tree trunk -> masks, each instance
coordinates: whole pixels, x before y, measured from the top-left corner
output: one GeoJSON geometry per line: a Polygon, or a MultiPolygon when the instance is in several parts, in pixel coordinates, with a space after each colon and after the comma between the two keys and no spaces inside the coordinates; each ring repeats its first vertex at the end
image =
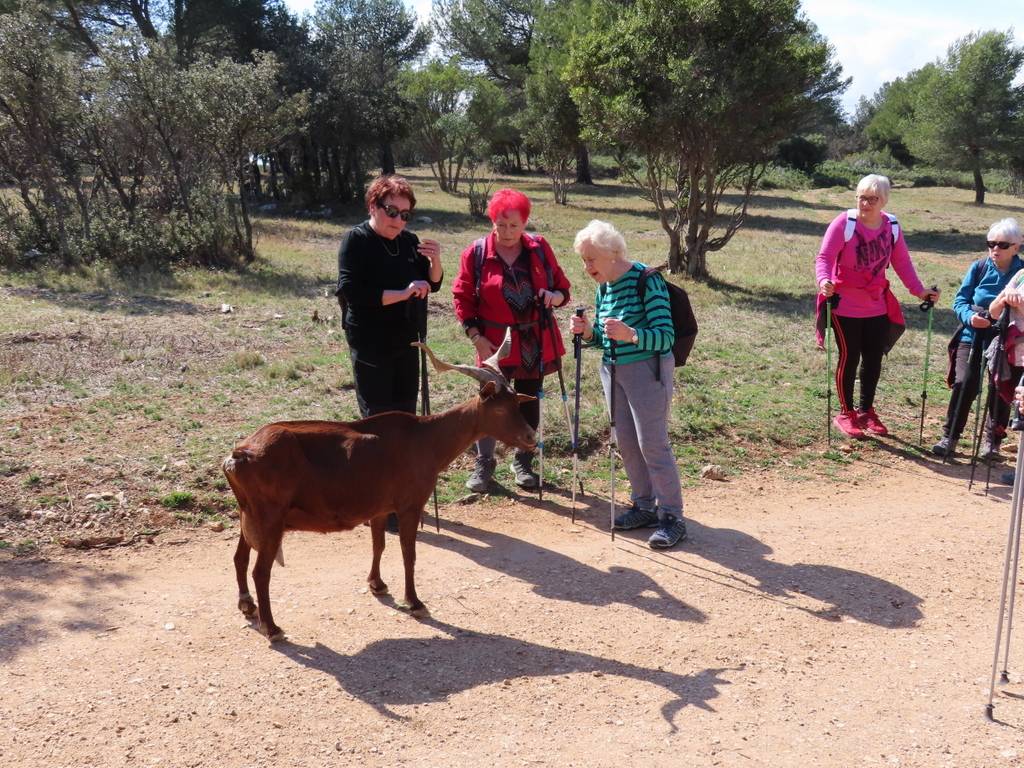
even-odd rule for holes
{"type": "Polygon", "coordinates": [[[982,176],[980,159],[976,153],[973,159],[973,171],[975,195],[975,204],[980,205],[984,205],[985,201],[985,188],[982,176]]]}
{"type": "Polygon", "coordinates": [[[380,158],[382,175],[390,175],[395,173],[395,163],[392,145],[389,141],[382,141],[380,145],[380,158]]]}
{"type": "Polygon", "coordinates": [[[680,234],[678,230],[669,231],[670,249],[669,247],[668,260],[670,273],[676,274],[681,272],[685,269],[684,256],[682,247],[680,234]]]}
{"type": "Polygon", "coordinates": [[[576,172],[575,183],[579,184],[594,185],[591,171],[589,153],[589,149],[585,143],[581,142],[576,145],[576,172]]]}
{"type": "Polygon", "coordinates": [[[244,231],[242,247],[243,249],[243,256],[246,263],[251,263],[255,257],[252,241],[252,227],[247,206],[246,195],[244,194],[245,182],[245,161],[240,161],[237,167],[237,176],[239,188],[239,204],[244,231]]]}
{"type": "Polygon", "coordinates": [[[281,197],[277,177],[277,152],[273,151],[268,154],[268,188],[271,198],[276,202],[280,202],[281,197]]]}

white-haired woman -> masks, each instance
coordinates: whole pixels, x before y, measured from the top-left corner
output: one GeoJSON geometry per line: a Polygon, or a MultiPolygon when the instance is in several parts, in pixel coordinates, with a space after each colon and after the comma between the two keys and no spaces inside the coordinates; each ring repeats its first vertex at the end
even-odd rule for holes
{"type": "MultiPolygon", "coordinates": [[[[960,324],[950,344],[953,367],[947,380],[952,390],[942,437],[932,448],[934,454],[944,456],[955,450],[981,383],[982,358],[985,345],[996,335],[993,326],[1008,305],[1013,309],[1014,323],[1021,323],[1020,308],[1024,302],[1021,285],[1024,274],[1020,271],[1024,264],[1018,255],[1022,240],[1021,230],[1015,219],[1007,218],[992,224],[986,238],[987,256],[975,261],[968,270],[953,301],[953,308],[960,324]]],[[[987,457],[996,455],[1005,436],[1009,415],[1009,404],[992,387],[980,456],[987,457]]],[[[1024,351],[1019,344],[1010,344],[1008,350],[1008,362],[1019,369],[1024,363],[1024,351]]]]}
{"type": "Polygon", "coordinates": [[[819,290],[819,329],[824,303],[835,294],[840,297],[832,312],[833,326],[839,356],[835,376],[840,409],[833,422],[843,433],[854,438],[863,438],[866,430],[884,436],[889,432],[876,413],[874,403],[883,355],[888,352],[904,327],[902,311],[890,288],[887,271],[890,264],[910,294],[924,300],[935,301],[939,295],[938,289],[926,289],[917,275],[896,218],[884,211],[890,192],[889,179],[872,173],[860,180],[856,192],[857,209],[840,213],[829,225],[816,260],[816,278],[819,290]],[[859,368],[860,385],[859,405],[854,407],[853,391],[859,368]]]}
{"type": "Polygon", "coordinates": [[[667,427],[672,399],[674,361],[671,352],[675,337],[666,284],[660,274],[652,274],[647,280],[642,303],[637,286],[645,265],[629,260],[623,236],[609,223],[594,220],[576,235],[574,249],[582,258],[586,273],[598,283],[593,325],[584,317],[572,316],[572,332],[582,335],[585,344],[602,348],[601,378],[609,409],[614,401],[617,443],[631,487],[632,507],[614,520],[616,529],[657,528],[647,542],[654,548],[669,548],[686,537],[680,479],[669,440],[667,427]],[[613,399],[612,394],[612,365],[615,369],[613,399]]]}

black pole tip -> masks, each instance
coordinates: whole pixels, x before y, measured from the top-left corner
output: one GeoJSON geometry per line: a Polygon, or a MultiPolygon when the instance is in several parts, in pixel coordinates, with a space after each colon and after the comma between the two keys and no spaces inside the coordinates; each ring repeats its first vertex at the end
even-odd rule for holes
{"type": "Polygon", "coordinates": [[[1000,684],[1008,684],[1010,681],[1008,673],[1005,669],[1000,676],[1000,684]]]}
{"type": "Polygon", "coordinates": [[[994,721],[994,705],[990,703],[990,704],[986,705],[985,712],[986,718],[991,721],[994,721]]]}

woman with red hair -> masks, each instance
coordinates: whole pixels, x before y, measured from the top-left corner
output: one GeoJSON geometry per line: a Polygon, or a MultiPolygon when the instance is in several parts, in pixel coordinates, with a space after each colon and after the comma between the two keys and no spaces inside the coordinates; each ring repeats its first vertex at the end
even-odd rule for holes
{"type": "MultiPolygon", "coordinates": [[[[542,236],[525,232],[531,209],[530,199],[518,190],[502,189],[492,195],[487,212],[493,224],[492,231],[466,248],[461,255],[458,274],[453,283],[455,313],[476,350],[478,364],[493,354],[502,342],[507,329],[512,329],[512,346],[509,356],[499,361],[502,371],[518,393],[535,396],[541,388],[544,375],[556,369],[565,350],[559,329],[553,322],[551,308],[562,306],[570,300],[569,283],[550,246],[542,236]]],[[[477,444],[478,455],[475,468],[466,486],[476,492],[487,492],[495,470],[494,438],[483,438],[477,444]]],[[[533,489],[539,487],[539,478],[532,468],[534,454],[518,450],[512,465],[515,483],[522,488],[533,489]]],[[[539,425],[540,404],[536,399],[521,404],[522,414],[534,429],[539,425]]]]}

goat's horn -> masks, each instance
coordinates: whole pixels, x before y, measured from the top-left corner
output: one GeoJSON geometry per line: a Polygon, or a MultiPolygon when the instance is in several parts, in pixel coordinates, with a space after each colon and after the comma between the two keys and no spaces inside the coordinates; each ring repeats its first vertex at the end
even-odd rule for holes
{"type": "Polygon", "coordinates": [[[488,358],[481,362],[483,366],[497,374],[502,376],[503,381],[505,380],[500,368],[499,361],[508,356],[511,350],[511,328],[507,328],[505,334],[503,341],[499,348],[488,358]]]}
{"type": "Polygon", "coordinates": [[[417,342],[411,342],[412,346],[417,347],[425,351],[438,372],[444,372],[454,370],[469,376],[483,383],[492,382],[504,384],[505,380],[500,374],[488,368],[481,368],[473,366],[447,363],[439,359],[425,343],[417,342]]]}

